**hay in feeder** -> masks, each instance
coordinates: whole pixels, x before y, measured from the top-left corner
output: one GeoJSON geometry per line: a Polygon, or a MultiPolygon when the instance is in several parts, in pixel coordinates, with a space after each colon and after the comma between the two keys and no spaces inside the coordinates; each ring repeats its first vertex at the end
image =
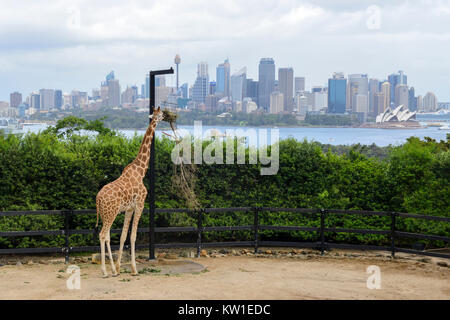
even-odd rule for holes
{"type": "MultiPolygon", "coordinates": [[[[190,209],[197,209],[200,207],[200,203],[199,203],[195,193],[195,185],[197,180],[196,171],[197,169],[195,164],[186,164],[181,161],[176,161],[180,164],[173,164],[173,173],[171,181],[172,183],[172,189],[175,193],[180,195],[184,199],[186,203],[186,207],[190,209]]],[[[182,140],[177,136],[174,124],[177,118],[177,114],[166,109],[163,111],[164,121],[169,122],[174,135],[174,137],[166,133],[165,134],[174,138],[176,144],[179,144],[182,140]]]]}

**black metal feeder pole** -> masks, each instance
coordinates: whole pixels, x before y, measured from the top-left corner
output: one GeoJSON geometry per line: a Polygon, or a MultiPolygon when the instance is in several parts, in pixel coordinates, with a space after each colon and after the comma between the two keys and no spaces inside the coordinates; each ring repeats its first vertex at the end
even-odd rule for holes
{"type": "MultiPolygon", "coordinates": [[[[155,172],[155,136],[154,134],[151,142],[150,153],[150,161],[149,168],[150,172],[149,183],[149,191],[148,193],[149,205],[149,260],[155,260],[155,181],[156,177],[155,172]]],[[[174,72],[173,68],[165,70],[150,71],[149,76],[150,76],[149,109],[149,115],[152,115],[155,107],[155,75],[173,74],[174,72]]],[[[149,124],[150,124],[152,119],[150,117],[149,124]]]]}

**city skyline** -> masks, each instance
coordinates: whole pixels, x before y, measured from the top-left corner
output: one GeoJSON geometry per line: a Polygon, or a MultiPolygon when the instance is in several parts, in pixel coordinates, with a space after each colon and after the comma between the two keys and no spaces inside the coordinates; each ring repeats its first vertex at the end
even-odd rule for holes
{"type": "MultiPolygon", "coordinates": [[[[129,3],[97,1],[93,2],[73,1],[70,6],[64,3],[9,1],[0,14],[0,27],[8,32],[0,34],[0,100],[7,101],[10,93],[15,91],[28,92],[42,88],[59,88],[66,92],[76,89],[86,91],[97,86],[98,81],[107,70],[115,70],[123,84],[138,85],[149,70],[172,66],[175,53],[181,53],[183,59],[180,65],[180,83],[192,83],[198,61],[207,61],[210,66],[215,66],[230,58],[231,74],[247,66],[247,77],[257,79],[258,61],[260,57],[273,57],[278,67],[292,67],[296,72],[295,76],[307,76],[307,89],[314,85],[325,85],[331,72],[343,71],[347,74],[366,73],[371,77],[381,79],[384,75],[401,70],[407,71],[410,82],[415,84],[416,94],[424,95],[432,89],[441,101],[450,101],[450,62],[446,55],[450,47],[449,19],[450,1],[390,1],[374,5],[372,1],[349,1],[337,4],[329,1],[308,1],[246,2],[228,1],[219,5],[213,1],[188,1],[154,2],[150,5],[140,1],[129,3]],[[190,13],[204,11],[203,21],[193,20],[190,13]],[[177,14],[184,19],[171,19],[177,14]]],[[[168,86],[176,86],[175,79],[169,80],[168,86]]],[[[214,73],[210,72],[210,79],[214,79],[214,73]]]]}

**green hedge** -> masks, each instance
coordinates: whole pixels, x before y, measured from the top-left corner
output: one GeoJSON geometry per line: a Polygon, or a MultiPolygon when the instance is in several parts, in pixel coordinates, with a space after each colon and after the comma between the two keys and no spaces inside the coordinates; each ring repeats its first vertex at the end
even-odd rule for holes
{"type": "MultiPolygon", "coordinates": [[[[450,216],[450,161],[449,140],[437,142],[430,139],[422,140],[411,137],[404,145],[386,148],[388,155],[380,158],[364,155],[359,147],[340,154],[331,151],[323,152],[320,143],[287,139],[280,142],[280,167],[277,175],[260,176],[260,165],[198,165],[196,191],[200,203],[205,207],[231,207],[254,206],[354,209],[419,213],[431,215],[450,216]]],[[[143,137],[136,136],[129,139],[103,128],[101,122],[92,123],[72,121],[38,134],[29,134],[22,136],[0,135],[0,210],[75,209],[95,209],[95,197],[100,188],[120,176],[123,169],[136,155],[143,137]],[[86,136],[77,131],[87,126],[100,134],[86,136]],[[67,127],[76,129],[62,134],[67,127]]],[[[165,138],[156,140],[156,201],[159,208],[185,207],[184,201],[171,186],[173,167],[170,156],[174,143],[165,138]]],[[[5,231],[62,229],[63,221],[60,216],[33,216],[29,217],[0,217],[0,230],[5,231]]],[[[386,218],[351,215],[332,215],[327,220],[327,227],[390,229],[390,220],[386,218]]],[[[271,225],[288,225],[319,226],[318,216],[282,213],[262,213],[260,223],[271,225]]],[[[399,219],[398,225],[403,231],[429,233],[446,236],[450,234],[449,224],[415,219],[399,219]]],[[[0,238],[0,248],[56,246],[64,244],[62,237],[32,237],[0,238]]],[[[251,214],[240,213],[222,214],[207,214],[204,224],[209,226],[250,224],[254,221],[251,214]]],[[[388,244],[386,236],[336,233],[327,233],[327,240],[350,243],[388,244]]],[[[157,214],[157,226],[182,226],[195,225],[195,216],[180,214],[157,214]]],[[[261,239],[295,239],[312,240],[317,239],[316,233],[264,231],[261,239]]],[[[251,232],[205,233],[205,241],[251,239],[251,232]]],[[[96,215],[81,215],[74,218],[73,228],[94,229],[96,215]]],[[[179,241],[193,239],[191,234],[165,235],[158,234],[158,241],[179,241]]],[[[92,236],[72,235],[72,245],[93,245],[92,236]]],[[[113,227],[121,228],[124,216],[120,214],[113,227]]],[[[148,215],[142,215],[141,226],[148,225],[148,215]]],[[[427,240],[428,245],[441,246],[445,244],[427,240]]],[[[404,240],[405,245],[416,241],[404,240]]],[[[117,242],[119,234],[111,238],[117,242]]]]}

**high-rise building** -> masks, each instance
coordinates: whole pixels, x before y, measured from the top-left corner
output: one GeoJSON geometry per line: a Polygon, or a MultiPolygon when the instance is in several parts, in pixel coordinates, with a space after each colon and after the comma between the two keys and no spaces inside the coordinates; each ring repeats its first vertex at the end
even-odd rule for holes
{"type": "Polygon", "coordinates": [[[395,96],[396,92],[395,89],[398,84],[403,84],[407,85],[407,77],[404,73],[404,72],[400,70],[396,73],[394,73],[388,76],[388,81],[390,84],[390,104],[395,104],[395,96]]]}
{"type": "Polygon", "coordinates": [[[108,84],[110,80],[114,80],[115,79],[114,72],[115,71],[111,71],[106,77],[106,84],[108,84]]]}
{"type": "Polygon", "coordinates": [[[121,91],[120,87],[119,80],[115,79],[113,79],[108,82],[108,106],[113,107],[117,107],[121,105],[120,101],[121,91]]]}
{"type": "Polygon", "coordinates": [[[17,108],[22,102],[22,94],[18,92],[14,92],[10,94],[10,107],[15,108],[17,108]]]}
{"type": "Polygon", "coordinates": [[[217,106],[218,102],[221,98],[220,97],[216,95],[210,94],[205,97],[205,103],[206,111],[212,112],[216,112],[217,110],[217,106]]]}
{"type": "Polygon", "coordinates": [[[150,96],[150,75],[148,74],[146,75],[145,84],[145,98],[147,98],[147,100],[150,96]]]}
{"type": "Polygon", "coordinates": [[[344,77],[344,73],[338,72],[340,73],[334,73],[332,78],[328,79],[328,113],[341,113],[341,114],[345,113],[346,107],[347,80],[344,77]]]}
{"type": "Polygon", "coordinates": [[[138,92],[138,87],[136,85],[132,85],[134,86],[131,86],[132,92],[133,92],[132,103],[134,103],[137,99],[139,95],[138,92]]]}
{"type": "Polygon", "coordinates": [[[410,87],[409,92],[408,103],[408,107],[410,111],[416,111],[417,109],[417,107],[415,95],[415,91],[414,87],[410,87]]]}
{"type": "Polygon", "coordinates": [[[259,67],[258,90],[258,101],[257,103],[259,107],[265,109],[263,110],[269,111],[270,104],[271,94],[274,90],[275,86],[275,64],[273,58],[263,58],[260,60],[259,67]]]}
{"type": "Polygon", "coordinates": [[[363,113],[366,115],[368,112],[368,99],[367,95],[361,94],[356,94],[354,97],[355,105],[354,103],[355,109],[354,111],[358,113],[363,113]]]}
{"type": "Polygon", "coordinates": [[[30,96],[30,107],[34,109],[35,110],[39,110],[40,108],[40,95],[36,93],[32,93],[30,96]]]}
{"type": "Polygon", "coordinates": [[[40,100],[40,110],[43,111],[48,111],[54,108],[55,104],[55,100],[54,96],[55,94],[55,90],[53,89],[41,89],[39,90],[40,100]]]}
{"type": "Polygon", "coordinates": [[[254,79],[246,79],[246,88],[245,93],[246,97],[251,98],[253,102],[257,103],[256,102],[258,98],[258,82],[253,80],[254,79]]]}
{"type": "Polygon", "coordinates": [[[306,114],[309,110],[308,98],[309,97],[305,96],[305,91],[297,91],[296,94],[294,101],[295,102],[295,106],[297,113],[301,115],[301,116],[305,116],[306,114]]]}
{"type": "Polygon", "coordinates": [[[216,94],[227,97],[229,97],[231,93],[230,90],[231,81],[230,74],[230,64],[228,59],[226,59],[223,63],[218,65],[216,69],[216,94]]]}
{"type": "Polygon", "coordinates": [[[187,99],[188,97],[188,93],[189,89],[188,87],[188,83],[185,83],[181,85],[180,89],[181,95],[183,99],[187,99]]]}
{"type": "Polygon", "coordinates": [[[231,78],[231,101],[234,102],[238,101],[242,101],[245,96],[246,82],[246,68],[244,67],[237,72],[232,75],[231,78]]]}
{"type": "Polygon", "coordinates": [[[214,81],[210,81],[209,86],[209,93],[210,95],[214,95],[216,92],[216,82],[214,81]]]}
{"type": "Polygon", "coordinates": [[[301,92],[305,91],[305,77],[295,77],[294,80],[295,84],[294,88],[295,92],[301,92]]]}
{"type": "Polygon", "coordinates": [[[121,96],[121,98],[122,104],[132,104],[133,102],[134,91],[131,87],[127,86],[127,87],[123,92],[121,96]]]}
{"type": "Polygon", "coordinates": [[[275,114],[277,114],[283,112],[284,98],[282,93],[278,91],[276,91],[270,94],[270,113],[275,114]]]}
{"type": "Polygon", "coordinates": [[[416,104],[418,113],[419,112],[424,112],[423,105],[423,97],[420,95],[418,95],[416,99],[416,104]]]}
{"type": "Polygon", "coordinates": [[[401,105],[405,105],[403,106],[408,107],[409,97],[409,90],[407,85],[405,84],[398,84],[395,89],[395,98],[394,107],[400,106],[401,105]]]}
{"type": "Polygon", "coordinates": [[[197,105],[205,102],[205,98],[208,94],[209,89],[209,85],[208,64],[205,62],[200,62],[198,65],[197,77],[195,82],[193,86],[192,95],[192,99],[197,105]]]}
{"type": "Polygon", "coordinates": [[[383,93],[384,102],[383,103],[383,109],[378,110],[378,114],[382,113],[383,112],[388,108],[390,107],[390,98],[391,96],[390,91],[391,86],[389,82],[386,81],[381,84],[381,93],[383,93]]]}
{"type": "Polygon", "coordinates": [[[165,87],[166,85],[166,80],[164,75],[156,75],[155,78],[155,87],[165,87]]]}
{"type": "Polygon", "coordinates": [[[63,105],[63,101],[62,92],[61,90],[55,90],[55,94],[54,97],[55,101],[54,104],[55,108],[60,109],[61,109],[62,105],[63,105]]]}
{"type": "Polygon", "coordinates": [[[368,113],[368,79],[367,74],[348,74],[349,88],[349,96],[346,97],[350,102],[350,107],[351,111],[356,112],[363,112],[368,113]],[[365,99],[361,96],[365,96],[366,102],[362,101],[365,99]],[[364,111],[356,111],[358,110],[366,110],[364,111]]]}
{"type": "Polygon", "coordinates": [[[102,106],[108,106],[109,87],[110,86],[106,85],[103,83],[100,89],[100,97],[102,101],[102,106]]]}
{"type": "Polygon", "coordinates": [[[423,111],[426,112],[433,112],[437,110],[438,101],[436,96],[435,94],[431,92],[427,92],[427,93],[423,98],[423,111]]]}
{"type": "Polygon", "coordinates": [[[378,115],[377,114],[375,110],[375,94],[379,92],[380,87],[379,80],[377,79],[372,78],[370,79],[369,80],[369,113],[374,116],[378,115]]]}
{"type": "Polygon", "coordinates": [[[278,77],[278,82],[279,92],[283,93],[284,101],[284,111],[292,112],[293,110],[294,77],[294,73],[293,68],[279,68],[278,77]]]}
{"type": "Polygon", "coordinates": [[[385,98],[383,93],[382,92],[378,92],[374,94],[374,99],[373,114],[376,115],[380,114],[380,113],[384,112],[385,108],[385,98]]]}

